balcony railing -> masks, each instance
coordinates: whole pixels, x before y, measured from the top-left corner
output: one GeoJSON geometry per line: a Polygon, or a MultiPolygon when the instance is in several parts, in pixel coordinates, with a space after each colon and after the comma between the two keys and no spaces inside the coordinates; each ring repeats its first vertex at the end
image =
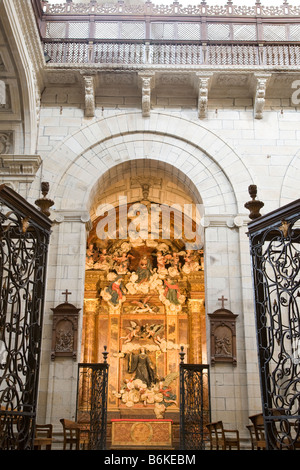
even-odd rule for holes
{"type": "Polygon", "coordinates": [[[173,42],[138,41],[102,40],[93,41],[83,40],[50,40],[44,39],[44,51],[50,58],[50,63],[63,64],[107,64],[130,65],[167,65],[190,66],[204,65],[215,66],[227,66],[231,65],[244,66],[300,66],[300,44],[290,43],[272,44],[246,43],[222,43],[208,44],[196,42],[173,42]]]}
{"type": "Polygon", "coordinates": [[[165,5],[155,4],[148,0],[143,4],[129,4],[121,0],[116,3],[109,3],[111,2],[101,3],[93,0],[88,3],[74,3],[70,2],[58,4],[54,4],[43,1],[42,6],[44,14],[51,15],[143,15],[190,16],[194,15],[197,16],[235,16],[239,17],[250,16],[271,16],[275,17],[286,16],[298,17],[300,14],[300,6],[290,5],[284,1],[278,6],[264,6],[262,1],[250,6],[246,4],[246,0],[244,6],[236,6],[234,1],[228,0],[226,4],[219,6],[207,4],[205,0],[199,0],[198,5],[183,5],[178,1],[165,5]]]}

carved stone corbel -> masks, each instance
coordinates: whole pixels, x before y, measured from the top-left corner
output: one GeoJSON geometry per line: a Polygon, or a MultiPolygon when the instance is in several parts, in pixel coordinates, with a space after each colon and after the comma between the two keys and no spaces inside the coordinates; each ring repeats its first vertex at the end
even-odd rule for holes
{"type": "Polygon", "coordinates": [[[151,101],[151,90],[154,88],[155,84],[155,74],[153,73],[149,73],[145,74],[143,73],[139,73],[139,86],[141,87],[142,91],[142,113],[143,117],[150,117],[151,101]]]}
{"type": "Polygon", "coordinates": [[[94,77],[90,75],[86,75],[82,77],[84,81],[85,103],[85,116],[88,117],[94,117],[95,115],[95,90],[94,77]]]}
{"type": "Polygon", "coordinates": [[[254,103],[254,115],[255,119],[262,119],[263,117],[263,112],[265,104],[265,98],[266,94],[267,86],[270,76],[269,74],[265,75],[263,75],[255,74],[256,82],[255,90],[254,103]]]}
{"type": "Polygon", "coordinates": [[[203,119],[207,117],[208,103],[208,95],[211,83],[212,75],[211,73],[207,74],[197,74],[198,82],[198,115],[199,119],[203,119]]]}

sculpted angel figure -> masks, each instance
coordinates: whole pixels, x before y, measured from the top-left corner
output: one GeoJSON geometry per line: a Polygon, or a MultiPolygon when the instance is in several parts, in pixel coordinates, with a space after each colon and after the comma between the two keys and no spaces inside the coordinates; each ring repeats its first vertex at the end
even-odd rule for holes
{"type": "Polygon", "coordinates": [[[199,264],[198,257],[194,250],[187,250],[184,258],[185,262],[185,263],[182,269],[184,273],[188,274],[191,272],[200,270],[200,266],[199,264]]]}
{"type": "Polygon", "coordinates": [[[94,263],[94,248],[93,244],[90,244],[86,252],[86,267],[87,269],[91,269],[93,267],[94,263]]]}
{"type": "Polygon", "coordinates": [[[157,254],[157,272],[160,274],[166,274],[167,271],[165,266],[166,264],[166,256],[160,251],[158,251],[157,254]]]}
{"type": "Polygon", "coordinates": [[[134,256],[125,252],[124,252],[120,255],[122,256],[118,256],[114,257],[114,261],[116,261],[116,267],[115,267],[118,274],[126,274],[128,270],[130,261],[130,259],[134,259],[134,256]]]}
{"type": "Polygon", "coordinates": [[[164,325],[160,324],[153,324],[151,325],[146,327],[147,334],[147,338],[152,338],[155,343],[159,345],[161,344],[162,338],[160,337],[160,333],[163,332],[164,328],[164,325]]]}
{"type": "Polygon", "coordinates": [[[99,256],[98,260],[97,261],[94,266],[96,270],[97,269],[104,270],[109,270],[110,266],[110,257],[108,254],[106,249],[103,249],[99,256]]]}
{"type": "Polygon", "coordinates": [[[129,329],[129,333],[124,337],[119,338],[121,339],[125,339],[124,343],[128,343],[132,341],[132,340],[140,331],[140,327],[136,322],[132,321],[130,321],[131,326],[126,328],[129,329]]]}
{"type": "Polygon", "coordinates": [[[138,306],[132,311],[135,313],[146,313],[144,312],[156,313],[154,308],[151,307],[148,302],[152,296],[147,296],[143,301],[142,299],[138,301],[134,300],[133,299],[132,304],[136,304],[138,306]]]}

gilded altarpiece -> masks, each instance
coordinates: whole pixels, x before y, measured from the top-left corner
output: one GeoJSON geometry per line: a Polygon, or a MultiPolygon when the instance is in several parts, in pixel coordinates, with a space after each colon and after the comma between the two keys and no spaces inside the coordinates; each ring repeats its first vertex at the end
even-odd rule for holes
{"type": "Polygon", "coordinates": [[[146,418],[161,419],[179,412],[179,348],[183,345],[189,362],[201,363],[204,355],[206,359],[203,254],[200,250],[185,250],[183,241],[149,240],[138,240],[134,242],[126,240],[111,241],[101,247],[90,237],[86,261],[86,273],[81,362],[87,363],[102,362],[102,352],[105,345],[109,353],[108,361],[110,365],[108,395],[108,418],[146,418]]]}

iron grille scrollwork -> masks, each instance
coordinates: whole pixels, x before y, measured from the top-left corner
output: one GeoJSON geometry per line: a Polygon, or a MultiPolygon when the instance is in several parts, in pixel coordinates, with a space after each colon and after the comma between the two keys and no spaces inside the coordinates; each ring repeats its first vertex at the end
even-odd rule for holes
{"type": "Polygon", "coordinates": [[[78,380],[77,403],[77,421],[85,428],[89,430],[89,448],[92,450],[106,450],[107,409],[108,374],[109,366],[104,358],[104,363],[92,364],[82,363],[78,364],[78,380]]]}
{"type": "Polygon", "coordinates": [[[201,364],[185,364],[181,361],[180,366],[180,450],[201,450],[205,449],[205,444],[208,440],[208,436],[206,426],[210,421],[210,393],[209,370],[209,366],[201,364]]]}
{"type": "Polygon", "coordinates": [[[0,191],[0,346],[0,449],[18,450],[31,449],[33,445],[38,387],[42,332],[45,280],[48,247],[50,234],[51,221],[34,207],[29,204],[9,187],[2,185],[0,191]]]}
{"type": "Polygon", "coordinates": [[[300,199],[265,216],[259,218],[249,224],[250,251],[252,259],[253,279],[257,335],[257,341],[262,401],[262,408],[264,419],[267,449],[293,449],[300,446],[300,321],[299,308],[300,286],[300,199]]]}

